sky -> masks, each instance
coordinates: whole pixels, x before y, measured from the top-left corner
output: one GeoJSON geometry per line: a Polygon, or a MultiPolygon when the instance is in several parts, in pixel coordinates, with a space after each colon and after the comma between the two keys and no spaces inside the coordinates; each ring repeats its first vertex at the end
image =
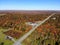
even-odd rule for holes
{"type": "Polygon", "coordinates": [[[60,10],[60,0],[0,0],[0,10],[60,10]]]}

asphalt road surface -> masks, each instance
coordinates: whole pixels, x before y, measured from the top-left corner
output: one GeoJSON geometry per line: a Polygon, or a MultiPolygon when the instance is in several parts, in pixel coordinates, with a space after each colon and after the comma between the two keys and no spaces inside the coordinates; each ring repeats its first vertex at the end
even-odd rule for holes
{"type": "Polygon", "coordinates": [[[22,43],[24,39],[25,40],[33,31],[35,31],[36,28],[41,25],[49,19],[51,18],[49,17],[51,17],[56,14],[54,13],[52,14],[44,20],[38,24],[28,32],[16,41],[13,45],[21,45],[21,41],[22,43]]]}

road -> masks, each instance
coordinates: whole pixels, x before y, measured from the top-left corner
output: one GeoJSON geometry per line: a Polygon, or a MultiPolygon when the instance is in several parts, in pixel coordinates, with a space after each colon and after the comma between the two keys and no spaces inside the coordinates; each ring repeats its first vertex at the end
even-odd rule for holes
{"type": "Polygon", "coordinates": [[[5,14],[0,14],[0,16],[3,16],[7,14],[5,14]]]}
{"type": "Polygon", "coordinates": [[[56,14],[54,13],[52,14],[44,20],[38,24],[28,32],[16,41],[13,45],[21,45],[21,41],[22,43],[24,39],[25,40],[33,31],[35,31],[36,28],[41,25],[49,19],[51,18],[49,17],[51,17],[56,14]]]}

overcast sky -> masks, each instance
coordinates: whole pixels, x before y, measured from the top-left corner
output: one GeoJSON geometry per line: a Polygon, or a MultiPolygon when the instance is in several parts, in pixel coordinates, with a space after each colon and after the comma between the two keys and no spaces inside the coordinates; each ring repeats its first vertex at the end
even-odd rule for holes
{"type": "Polygon", "coordinates": [[[60,10],[60,0],[0,0],[0,10],[60,10]]]}

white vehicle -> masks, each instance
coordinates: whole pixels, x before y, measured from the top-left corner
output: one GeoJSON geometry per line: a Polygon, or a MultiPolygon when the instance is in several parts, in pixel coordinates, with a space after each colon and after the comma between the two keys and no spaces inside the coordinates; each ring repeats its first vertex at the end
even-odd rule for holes
{"type": "Polygon", "coordinates": [[[56,20],[56,17],[53,17],[55,18],[51,18],[54,20],[56,20]]]}
{"type": "Polygon", "coordinates": [[[37,23],[27,22],[26,24],[28,25],[35,26],[37,25],[37,23]]]}
{"type": "Polygon", "coordinates": [[[14,38],[10,36],[6,36],[5,39],[8,39],[14,42],[15,42],[14,38]]]}

